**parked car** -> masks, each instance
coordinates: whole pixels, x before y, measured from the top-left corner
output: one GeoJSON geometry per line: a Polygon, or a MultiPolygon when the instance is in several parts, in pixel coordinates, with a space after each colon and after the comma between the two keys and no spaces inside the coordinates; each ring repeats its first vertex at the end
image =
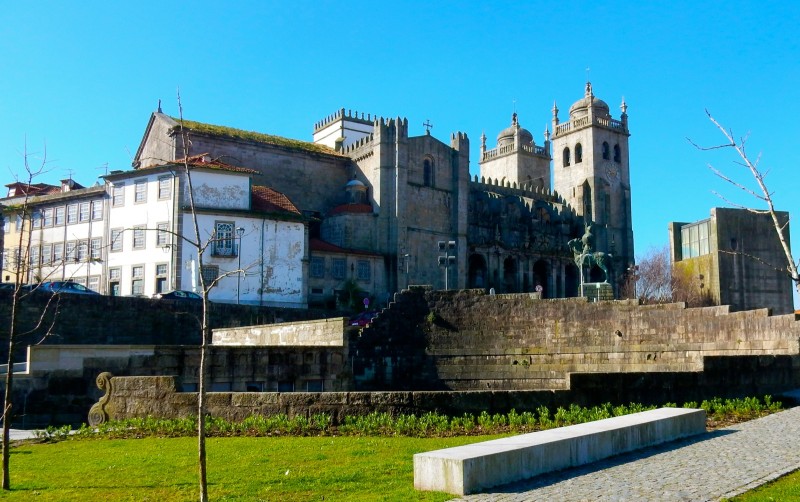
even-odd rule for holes
{"type": "Polygon", "coordinates": [[[364,311],[354,316],[349,319],[349,325],[352,326],[365,327],[369,325],[375,317],[377,317],[378,313],[374,311],[364,311]]]}
{"type": "Polygon", "coordinates": [[[78,283],[71,281],[50,281],[42,283],[38,289],[39,291],[52,293],[56,294],[57,293],[90,295],[99,296],[100,294],[78,283]]]}
{"type": "Polygon", "coordinates": [[[182,290],[175,290],[168,292],[155,294],[152,298],[157,299],[173,300],[190,301],[195,301],[199,302],[202,301],[202,297],[194,292],[182,290]]]}

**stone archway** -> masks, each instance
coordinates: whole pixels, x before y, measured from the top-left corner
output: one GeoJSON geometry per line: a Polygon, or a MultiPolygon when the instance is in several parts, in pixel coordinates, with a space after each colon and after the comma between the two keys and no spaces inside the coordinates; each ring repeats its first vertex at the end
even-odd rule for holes
{"type": "Polygon", "coordinates": [[[571,263],[565,266],[565,292],[564,297],[568,298],[579,296],[580,286],[580,275],[578,267],[571,263]]]}
{"type": "Polygon", "coordinates": [[[549,291],[548,284],[549,286],[548,273],[550,266],[546,260],[539,260],[534,263],[533,269],[534,277],[534,291],[537,291],[539,286],[541,287],[541,298],[547,298],[552,297],[549,291]]]}
{"type": "Polygon", "coordinates": [[[479,254],[473,254],[469,256],[468,275],[468,288],[487,288],[487,267],[485,258],[479,254]]]}
{"type": "Polygon", "coordinates": [[[517,261],[512,257],[507,257],[503,263],[503,292],[509,293],[518,292],[517,275],[517,261]]]}

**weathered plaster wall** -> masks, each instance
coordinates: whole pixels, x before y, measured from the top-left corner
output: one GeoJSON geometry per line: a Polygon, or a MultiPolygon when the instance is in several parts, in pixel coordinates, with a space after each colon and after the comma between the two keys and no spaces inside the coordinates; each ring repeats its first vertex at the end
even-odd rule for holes
{"type": "Polygon", "coordinates": [[[341,318],[319,319],[321,320],[286,323],[281,323],[266,325],[235,328],[215,329],[212,333],[212,345],[217,346],[334,346],[343,347],[347,318],[341,318]]]}

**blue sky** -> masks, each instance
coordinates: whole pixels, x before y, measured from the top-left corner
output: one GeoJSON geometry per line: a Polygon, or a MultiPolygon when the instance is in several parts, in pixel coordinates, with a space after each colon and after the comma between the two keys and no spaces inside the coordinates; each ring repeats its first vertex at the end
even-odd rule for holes
{"type": "MultiPolygon", "coordinates": [[[[760,159],[779,209],[800,215],[795,173],[799,164],[800,70],[800,2],[469,2],[210,2],[11,2],[3,8],[0,53],[0,163],[6,184],[21,170],[23,148],[40,155],[46,143],[48,172],[40,181],[53,182],[71,175],[82,184],[92,184],[105,169],[128,169],[150,114],[162,99],[164,112],[177,115],[176,90],[180,88],[186,118],[311,141],[313,123],[342,107],[388,117],[408,117],[411,135],[424,134],[423,121],[434,123],[433,134],[445,142],[455,130],[469,134],[473,174],[478,172],[477,156],[481,133],[485,130],[492,148],[498,132],[509,125],[515,105],[522,124],[541,145],[555,100],[565,120],[570,104],[582,97],[588,67],[596,96],[608,102],[616,118],[623,95],[629,107],[634,233],[637,255],[668,242],[667,222],[703,220],[711,207],[727,205],[711,192],[718,189],[735,202],[752,205],[758,202],[715,177],[706,166],[710,163],[737,179],[752,184],[730,151],[698,152],[685,139],[712,146],[723,139],[704,116],[705,107],[737,135],[749,134],[748,150],[760,159]]],[[[800,254],[800,227],[794,227],[794,247],[800,254]]]]}

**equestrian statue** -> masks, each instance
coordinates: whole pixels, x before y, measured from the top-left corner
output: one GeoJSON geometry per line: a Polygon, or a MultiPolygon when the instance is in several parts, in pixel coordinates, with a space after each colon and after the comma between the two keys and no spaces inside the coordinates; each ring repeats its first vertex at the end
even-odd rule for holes
{"type": "Polygon", "coordinates": [[[575,238],[568,241],[568,246],[573,253],[574,257],[574,261],[581,271],[581,277],[584,265],[590,268],[595,265],[603,271],[604,277],[603,282],[608,282],[608,269],[612,255],[593,250],[594,237],[592,233],[592,229],[593,223],[587,223],[585,232],[581,238],[575,238]]]}

